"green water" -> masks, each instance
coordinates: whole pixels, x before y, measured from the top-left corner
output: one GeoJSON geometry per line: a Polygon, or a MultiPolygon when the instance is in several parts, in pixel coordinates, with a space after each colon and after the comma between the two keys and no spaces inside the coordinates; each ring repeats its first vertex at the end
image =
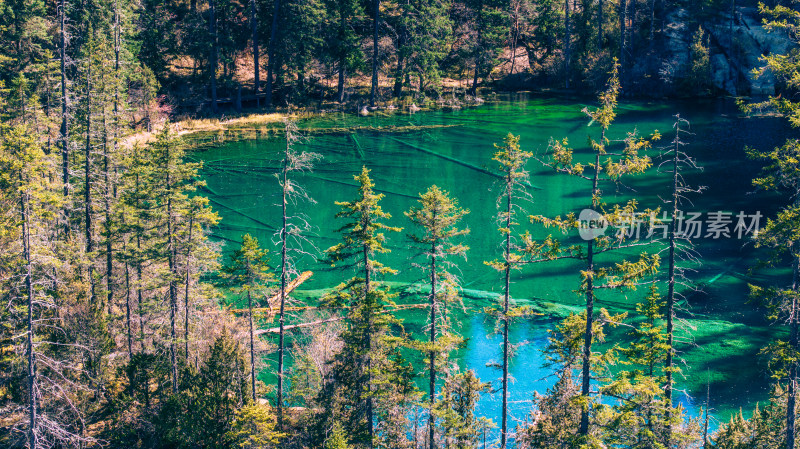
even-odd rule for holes
{"type": "MultiPolygon", "coordinates": [[[[417,125],[441,124],[458,126],[399,134],[360,132],[349,135],[321,135],[305,139],[301,149],[320,153],[324,158],[313,172],[300,175],[297,180],[318,203],[296,208],[314,228],[305,249],[318,254],[339,241],[335,230],[342,224],[333,218],[338,209],[334,202],[352,199],[357,189],[352,175],[367,165],[378,191],[387,195],[381,204],[392,216],[388,224],[405,227],[404,232],[388,236],[389,253],[381,261],[400,272],[388,280],[405,284],[418,281],[422,275],[410,262],[422,260],[405,235],[412,229],[402,213],[416,203],[414,198],[434,183],[446,189],[472,212],[465,221],[472,233],[464,240],[470,247],[467,261],[459,263],[467,310],[460,313],[461,332],[471,340],[459,356],[465,366],[476,369],[485,381],[500,375],[484,365],[499,358],[499,339],[491,334],[493,325],[478,312],[501,287],[500,275],[482,262],[499,257],[501,239],[495,222],[497,190],[493,146],[509,132],[520,135],[523,148],[542,156],[551,138],[568,138],[580,158],[588,155],[587,135],[598,135],[598,126],[590,126],[581,109],[592,104],[592,99],[546,98],[522,94],[471,109],[363,117],[337,114],[302,122],[299,127],[417,125]]],[[[702,290],[684,289],[677,340],[684,365],[679,387],[688,393],[680,399],[692,410],[693,397],[705,397],[706,382],[710,383],[711,403],[719,420],[741,407],[747,409],[766,396],[767,377],[756,354],[765,343],[782,331],[763,322],[762,313],[746,302],[747,282],[776,280],[787,274],[780,270],[750,278],[746,272],[757,256],[750,244],[735,238],[695,240],[701,261],[688,276],[702,290]]],[[[610,137],[615,140],[636,129],[645,135],[657,130],[664,134],[663,144],[672,139],[673,116],[677,113],[692,123],[687,149],[703,168],[703,172],[687,172],[688,183],[706,186],[705,193],[683,207],[691,211],[722,211],[773,214],[783,199],[776,196],[753,193],[750,180],[760,168],[744,156],[744,146],[767,149],[782,142],[790,132],[778,118],[741,118],[730,103],[696,102],[621,103],[610,137]]],[[[252,233],[276,255],[276,230],[280,223],[278,173],[283,141],[275,139],[229,143],[191,155],[205,164],[202,174],[208,185],[205,193],[223,219],[212,233],[230,249],[238,245],[242,233],[252,233]]],[[[568,261],[527,267],[513,276],[512,297],[530,302],[548,314],[517,325],[512,340],[528,342],[513,361],[510,370],[516,381],[511,388],[512,416],[523,419],[534,390],[542,391],[553,382],[541,367],[546,331],[563,314],[580,307],[584,301],[572,291],[578,287],[577,264],[568,261]]],[[[586,183],[553,173],[533,161],[530,165],[532,202],[525,205],[526,213],[550,215],[578,212],[588,204],[586,183]]],[[[636,195],[643,207],[661,206],[660,198],[669,194],[669,176],[654,169],[648,174],[629,181],[626,188],[605,187],[606,202],[622,201],[636,195]]],[[[353,273],[333,272],[309,256],[298,259],[298,268],[316,273],[302,288],[307,291],[329,287],[353,273]]],[[[600,307],[631,311],[641,292],[600,294],[600,307]]],[[[488,396],[479,406],[479,411],[493,418],[499,411],[499,397],[488,396]]],[[[405,312],[407,330],[419,331],[424,324],[423,313],[405,312]]],[[[520,231],[527,229],[542,237],[542,231],[521,220],[520,231]]]]}

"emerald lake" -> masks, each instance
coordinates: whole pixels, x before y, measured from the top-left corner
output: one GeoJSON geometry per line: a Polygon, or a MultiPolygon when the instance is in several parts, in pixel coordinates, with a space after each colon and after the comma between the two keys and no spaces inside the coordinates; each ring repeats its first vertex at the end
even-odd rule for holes
{"type": "MultiPolygon", "coordinates": [[[[502,289],[501,275],[483,263],[501,257],[501,237],[495,220],[498,189],[493,147],[509,132],[521,136],[521,148],[544,158],[550,140],[567,138],[579,158],[588,154],[587,136],[599,137],[599,126],[590,124],[582,109],[596,106],[593,99],[520,94],[500,97],[479,106],[447,111],[360,115],[335,113],[298,122],[299,128],[359,127],[359,132],[309,135],[297,147],[322,155],[314,170],[296,178],[317,204],[298,204],[293,213],[302,213],[312,227],[306,249],[310,255],[297,260],[298,270],[315,272],[296,295],[309,301],[318,293],[353,274],[329,269],[314,258],[338,241],[335,201],[351,200],[357,191],[353,175],[368,166],[377,191],[384,194],[382,208],[393,216],[387,223],[405,230],[387,236],[391,253],[377,256],[381,262],[400,271],[386,279],[397,292],[422,279],[423,273],[412,265],[425,260],[407,237],[412,225],[402,213],[417,203],[415,198],[433,183],[447,190],[470,212],[465,221],[471,232],[463,241],[470,247],[467,259],[458,262],[465,308],[453,311],[468,345],[454,356],[460,364],[499,387],[500,372],[485,365],[501,360],[501,336],[492,334],[495,323],[481,312],[502,289]],[[453,126],[398,133],[372,131],[363,128],[410,125],[449,125],[453,126]]],[[[699,261],[687,262],[689,286],[682,287],[676,341],[682,373],[677,378],[678,398],[694,414],[704,403],[708,384],[713,415],[723,421],[742,407],[747,415],[756,402],[766,399],[770,378],[758,351],[771,339],[783,334],[782,326],[766,323],[763,311],[747,301],[748,284],[788,279],[789,270],[748,272],[759,256],[748,239],[731,232],[730,238],[700,238],[693,240],[699,261]]],[[[779,117],[744,117],[730,101],[688,101],[621,102],[609,137],[615,141],[634,131],[646,136],[657,130],[663,135],[652,152],[655,167],[616,189],[604,189],[605,202],[612,204],[636,197],[642,209],[663,206],[662,199],[670,194],[670,175],[659,171],[658,145],[668,145],[674,136],[673,125],[677,113],[692,124],[685,149],[703,169],[684,172],[688,184],[707,188],[680,206],[683,210],[703,213],[722,211],[732,213],[732,232],[739,212],[763,214],[762,224],[788,199],[755,191],[749,181],[759,173],[759,163],[747,159],[744,148],[768,149],[780,144],[793,133],[779,117]]],[[[245,232],[254,235],[277,257],[276,232],[280,225],[280,188],[275,174],[279,171],[284,141],[276,137],[268,139],[237,141],[190,153],[189,158],[204,163],[201,173],[207,184],[203,191],[223,220],[211,231],[226,252],[237,246],[245,232]]],[[[584,306],[583,296],[577,295],[580,265],[573,260],[527,266],[513,274],[512,297],[519,302],[532,304],[544,314],[513,324],[511,342],[525,342],[511,362],[510,421],[525,419],[534,391],[542,392],[555,381],[542,365],[547,332],[563,316],[584,306]]],[[[531,201],[524,206],[527,214],[552,216],[581,211],[590,203],[585,182],[554,173],[533,159],[529,163],[531,201]]],[[[599,294],[596,306],[636,314],[635,305],[646,289],[636,291],[599,294]]],[[[500,394],[486,394],[478,404],[478,413],[499,421],[500,394]]],[[[422,338],[425,310],[402,312],[406,330],[422,338]]],[[[529,230],[539,238],[548,232],[520,217],[519,233],[529,230]]],[[[263,380],[274,376],[274,365],[268,363],[263,380]]],[[[576,231],[568,241],[581,242],[576,231]]],[[[659,251],[658,242],[649,251],[659,251]]]]}

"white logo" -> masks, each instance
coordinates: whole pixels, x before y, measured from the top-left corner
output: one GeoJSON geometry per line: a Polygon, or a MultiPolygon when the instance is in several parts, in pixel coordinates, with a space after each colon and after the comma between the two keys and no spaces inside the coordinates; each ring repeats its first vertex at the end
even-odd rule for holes
{"type": "Polygon", "coordinates": [[[583,209],[578,217],[579,223],[579,233],[582,239],[589,241],[601,236],[604,234],[609,225],[609,224],[603,215],[598,212],[591,209],[583,209]]]}

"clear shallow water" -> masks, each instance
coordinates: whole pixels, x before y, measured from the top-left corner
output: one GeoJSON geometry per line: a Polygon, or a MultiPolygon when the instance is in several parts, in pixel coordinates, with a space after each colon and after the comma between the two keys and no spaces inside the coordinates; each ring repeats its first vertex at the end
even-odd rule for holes
{"type": "MultiPolygon", "coordinates": [[[[462,334],[470,340],[458,357],[465,367],[475,369],[484,382],[498,378],[500,373],[484,365],[500,358],[500,338],[490,334],[494,325],[478,312],[487,304],[487,293],[501,292],[500,276],[482,262],[500,257],[500,239],[494,219],[497,188],[492,143],[499,143],[508,132],[520,135],[523,148],[543,156],[551,138],[567,138],[581,157],[587,156],[587,135],[597,135],[598,127],[590,127],[580,109],[593,105],[592,99],[545,98],[518,94],[499,102],[468,109],[387,116],[333,115],[300,123],[300,127],[416,125],[446,124],[458,126],[399,134],[359,132],[348,135],[321,135],[308,138],[301,146],[325,157],[313,172],[298,178],[318,204],[302,209],[315,228],[311,241],[321,251],[338,242],[335,201],[350,200],[357,189],[352,177],[364,165],[371,169],[377,191],[387,194],[381,205],[393,216],[388,224],[406,227],[402,233],[388,236],[391,252],[380,260],[401,271],[389,281],[415,282],[422,276],[407,263],[418,255],[405,236],[412,230],[402,213],[416,203],[415,197],[434,183],[446,189],[472,212],[465,221],[472,231],[466,241],[470,248],[468,260],[459,264],[463,288],[469,290],[465,303],[468,312],[461,314],[462,334]]],[[[746,303],[747,283],[774,280],[786,276],[781,270],[751,276],[746,272],[757,256],[744,240],[731,239],[701,239],[694,242],[702,260],[690,277],[703,291],[685,291],[678,339],[685,364],[679,387],[687,391],[682,401],[691,405],[691,396],[704,398],[708,381],[716,417],[723,420],[742,406],[746,411],[766,396],[767,377],[755,354],[768,340],[781,333],[779,327],[767,326],[752,305],[746,303]]],[[[781,143],[789,132],[778,118],[741,118],[731,104],[696,102],[621,103],[610,137],[617,140],[635,129],[645,135],[659,129],[665,145],[672,138],[673,115],[679,113],[692,124],[687,150],[697,158],[704,171],[685,175],[690,183],[708,186],[705,193],[683,208],[693,211],[761,212],[770,217],[782,201],[775,195],[752,194],[750,180],[760,168],[744,156],[744,146],[767,149],[781,143]]],[[[276,255],[274,234],[280,223],[279,188],[276,178],[283,143],[280,139],[228,143],[190,156],[205,161],[203,173],[211,203],[223,218],[213,235],[234,248],[244,232],[253,234],[276,255]]],[[[527,341],[509,367],[516,382],[510,388],[511,416],[524,420],[534,391],[544,392],[554,379],[548,379],[541,351],[553,320],[541,318],[515,325],[511,342],[527,341]]],[[[568,261],[529,267],[514,275],[511,296],[550,307],[556,315],[583,305],[583,299],[572,292],[578,285],[577,265],[568,261]]],[[[528,213],[553,216],[582,210],[588,202],[586,183],[547,171],[532,161],[530,165],[533,202],[525,206],[528,213]]],[[[669,178],[655,170],[629,182],[626,189],[605,188],[604,195],[608,203],[623,201],[635,194],[643,207],[657,207],[669,190],[669,178]]],[[[330,272],[310,257],[299,261],[299,268],[316,272],[302,287],[311,290],[331,286],[352,273],[330,272]]],[[[632,312],[641,292],[600,295],[599,306],[632,312]]],[[[480,413],[499,421],[499,395],[487,395],[478,406],[480,413]]],[[[425,321],[422,313],[406,312],[406,328],[418,333],[425,321]]],[[[544,232],[521,221],[520,231],[527,229],[542,237],[544,232]]],[[[266,381],[273,373],[261,373],[266,381]]]]}

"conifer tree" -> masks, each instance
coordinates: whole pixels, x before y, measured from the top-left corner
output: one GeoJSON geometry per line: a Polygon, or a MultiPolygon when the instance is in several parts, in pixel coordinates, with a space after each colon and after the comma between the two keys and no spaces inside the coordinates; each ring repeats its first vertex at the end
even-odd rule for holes
{"type": "Polygon", "coordinates": [[[785,447],[794,448],[796,437],[795,433],[797,385],[798,379],[798,360],[800,360],[800,315],[800,220],[800,171],[795,162],[800,155],[800,141],[790,140],[783,145],[765,154],[750,153],[755,156],[768,162],[761,175],[752,182],[761,189],[784,191],[792,199],[792,203],[779,211],[776,217],[769,219],[766,226],[760,230],[755,238],[756,247],[762,247],[770,249],[769,259],[763,261],[764,265],[776,265],[788,262],[791,267],[792,277],[789,285],[765,287],[754,285],[750,286],[751,296],[766,307],[769,319],[787,323],[789,330],[788,340],[780,339],[772,343],[763,350],[770,358],[769,364],[774,379],[787,382],[787,390],[785,447]]]}
{"type": "Polygon", "coordinates": [[[370,107],[374,107],[378,86],[378,48],[379,28],[381,19],[380,14],[380,0],[373,0],[373,43],[372,66],[371,91],[370,92],[370,107]]]}
{"type": "Polygon", "coordinates": [[[429,272],[430,288],[428,295],[430,312],[429,323],[430,338],[427,346],[429,361],[429,414],[428,421],[429,437],[428,441],[429,447],[435,447],[435,424],[434,407],[436,396],[437,365],[442,366],[446,360],[448,354],[458,339],[451,331],[451,327],[447,314],[447,306],[458,299],[458,279],[447,270],[452,266],[451,256],[466,256],[468,247],[455,241],[459,237],[468,235],[469,229],[459,229],[460,222],[469,211],[460,208],[457,201],[446,192],[434,185],[421,195],[419,200],[420,206],[412,208],[404,214],[421,229],[422,233],[410,235],[412,241],[425,247],[424,253],[428,260],[427,267],[422,267],[429,272]],[[437,335],[441,333],[441,340],[437,341],[437,335]],[[441,325],[437,333],[437,324],[441,325]]]}
{"type": "Polygon", "coordinates": [[[330,21],[336,25],[329,29],[331,35],[327,40],[325,51],[330,57],[338,75],[336,99],[340,102],[344,102],[346,84],[348,75],[362,67],[364,62],[364,55],[359,44],[359,37],[354,25],[363,17],[364,13],[361,4],[352,0],[329,0],[330,21]]]}
{"type": "Polygon", "coordinates": [[[198,187],[197,175],[200,164],[183,161],[184,153],[179,141],[172,136],[169,126],[165,126],[150,148],[153,165],[150,182],[155,190],[155,218],[159,226],[157,254],[167,263],[167,270],[161,274],[161,278],[167,288],[167,293],[169,300],[169,345],[172,374],[172,385],[174,393],[178,390],[177,331],[178,305],[178,295],[179,283],[182,277],[179,271],[179,262],[178,258],[179,244],[177,240],[182,217],[186,216],[191,204],[187,195],[198,187]]]}
{"type": "MultiPolygon", "coordinates": [[[[568,141],[551,141],[549,159],[541,161],[544,165],[556,171],[582,180],[589,184],[588,198],[590,202],[584,216],[576,217],[574,213],[556,217],[531,216],[531,220],[545,226],[558,228],[562,233],[579,228],[586,243],[585,249],[578,245],[562,246],[560,242],[551,235],[540,242],[533,240],[530,235],[523,236],[527,253],[533,261],[546,261],[567,258],[577,259],[585,263],[585,268],[581,270],[581,284],[578,291],[585,296],[586,304],[584,337],[581,370],[581,393],[583,401],[579,433],[585,440],[589,435],[590,399],[592,372],[592,347],[595,331],[595,299],[598,290],[633,288],[646,276],[654,274],[659,265],[659,256],[642,253],[636,261],[621,260],[607,264],[595,263],[596,256],[616,250],[646,244],[633,239],[637,234],[629,235],[625,228],[636,224],[638,210],[636,200],[631,200],[624,204],[610,206],[604,203],[602,196],[601,182],[613,185],[620,183],[623,177],[642,173],[651,166],[650,156],[639,154],[652,147],[652,141],[661,138],[657,131],[648,140],[629,132],[620,149],[613,148],[607,133],[616,116],[615,110],[620,87],[617,67],[615,63],[607,88],[599,97],[600,107],[594,110],[583,109],[589,118],[600,126],[600,138],[590,138],[592,159],[589,163],[574,162],[574,151],[568,147],[568,141]],[[608,224],[622,229],[614,235],[604,235],[608,224]]],[[[645,216],[652,211],[645,210],[645,216]]]]}
{"type": "Polygon", "coordinates": [[[38,136],[24,124],[15,126],[1,125],[0,133],[0,204],[14,217],[10,220],[3,220],[0,236],[8,258],[3,261],[11,271],[3,274],[3,284],[9,296],[18,325],[13,322],[4,322],[4,327],[17,328],[21,337],[15,343],[19,360],[17,367],[25,367],[20,379],[25,379],[24,384],[19,385],[25,405],[20,411],[26,416],[25,433],[28,447],[43,447],[59,444],[73,444],[89,440],[77,431],[75,425],[82,419],[79,406],[75,402],[75,388],[81,388],[84,378],[80,367],[73,358],[87,355],[81,349],[85,343],[62,338],[64,331],[65,311],[60,310],[50,286],[53,273],[59,274],[57,261],[61,254],[56,253],[54,228],[50,225],[61,207],[62,198],[50,179],[55,169],[55,162],[43,154],[38,136]]]}
{"type": "Polygon", "coordinates": [[[323,391],[323,401],[327,406],[321,424],[329,430],[335,421],[342,422],[352,443],[371,448],[375,442],[375,401],[391,389],[403,386],[397,383],[378,382],[377,375],[383,379],[403,369],[404,362],[397,351],[396,340],[390,336],[390,326],[397,321],[386,310],[392,303],[387,291],[376,287],[375,275],[395,274],[394,270],[375,259],[375,255],[390,252],[384,245],[386,238],[384,232],[398,232],[402,229],[390,226],[381,221],[391,218],[379,204],[384,195],[376,193],[367,168],[363,167],[361,173],[353,177],[359,184],[357,196],[353,201],[336,203],[343,209],[335,216],[349,220],[338,230],[342,235],[342,242],[326,250],[330,264],[344,268],[356,268],[361,275],[337,286],[326,301],[331,304],[349,304],[346,330],[341,337],[345,346],[336,356],[332,372],[333,379],[327,384],[327,391],[323,391]]]}
{"type": "Polygon", "coordinates": [[[447,0],[438,0],[429,2],[407,2],[401,5],[403,17],[403,27],[405,34],[403,45],[398,48],[398,58],[402,57],[405,68],[399,67],[402,62],[398,61],[398,70],[396,74],[396,83],[400,82],[402,87],[403,78],[416,71],[418,78],[418,87],[420,94],[425,94],[426,88],[430,87],[438,93],[441,88],[440,84],[442,76],[441,64],[447,55],[445,50],[453,43],[453,22],[447,13],[451,5],[447,0]]]}
{"type": "Polygon", "coordinates": [[[253,297],[259,297],[266,296],[266,287],[275,280],[267,261],[267,251],[260,248],[258,240],[249,234],[245,234],[242,238],[242,243],[240,249],[235,250],[231,256],[229,264],[223,268],[224,274],[233,285],[236,293],[246,297],[247,301],[249,325],[251,379],[252,399],[256,401],[255,366],[255,351],[253,313],[253,297]]]}
{"type": "MultiPolygon", "coordinates": [[[[791,203],[780,210],[755,237],[756,246],[771,249],[765,265],[787,264],[791,267],[792,279],[787,286],[751,286],[751,296],[763,302],[768,311],[768,318],[785,322],[789,330],[788,340],[779,339],[763,350],[770,356],[770,366],[775,380],[787,382],[787,394],[784,447],[791,449],[796,448],[796,404],[798,393],[798,365],[800,358],[800,240],[798,216],[800,212],[800,171],[795,163],[800,153],[800,141],[791,138],[781,146],[763,154],[750,150],[750,155],[767,163],[760,177],[754,179],[753,183],[757,188],[782,192],[791,199],[791,203]]],[[[793,7],[779,4],[772,7],[760,2],[758,11],[765,16],[764,23],[767,31],[785,31],[796,43],[800,21],[793,7]]],[[[774,54],[762,55],[765,65],[761,70],[761,74],[769,72],[784,84],[787,89],[796,90],[800,82],[796,76],[798,64],[796,60],[797,50],[793,49],[786,55],[774,54]]],[[[742,105],[746,113],[759,108],[770,107],[785,117],[794,128],[800,126],[800,104],[787,96],[776,95],[761,103],[742,105]]]]}
{"type": "Polygon", "coordinates": [[[220,220],[220,216],[211,209],[208,198],[194,195],[190,200],[184,219],[184,225],[181,230],[180,237],[182,247],[184,279],[184,358],[188,365],[189,357],[190,325],[191,307],[192,301],[202,294],[202,285],[199,275],[205,272],[214,271],[217,267],[218,252],[208,241],[209,228],[217,224],[220,220]]]}
{"type": "MultiPolygon", "coordinates": [[[[466,448],[477,447],[481,426],[486,426],[485,418],[478,418],[475,414],[475,409],[481,393],[490,391],[491,383],[483,383],[472,370],[460,372],[455,368],[447,372],[442,390],[441,399],[435,404],[437,415],[442,417],[444,447],[466,448]]],[[[438,447],[434,444],[427,447],[438,447]]]]}
{"type": "Polygon", "coordinates": [[[157,231],[156,219],[157,211],[153,199],[153,193],[157,182],[155,161],[147,153],[147,149],[134,145],[121,156],[121,164],[128,167],[121,176],[119,201],[115,203],[115,215],[118,222],[123,247],[116,255],[124,265],[126,276],[126,290],[125,299],[127,336],[129,343],[129,351],[133,353],[134,330],[131,316],[133,307],[131,303],[131,298],[135,292],[137,320],[139,325],[138,339],[142,353],[145,348],[145,315],[150,305],[146,304],[148,285],[145,276],[151,254],[156,253],[153,245],[157,231]]]}
{"type": "Polygon", "coordinates": [[[474,64],[473,81],[469,91],[473,95],[477,95],[478,79],[487,75],[493,69],[502,47],[507,28],[505,20],[502,1],[494,0],[470,0],[465,4],[472,10],[473,18],[473,24],[475,31],[475,39],[470,48],[470,55],[474,64]]]}
{"type": "Polygon", "coordinates": [[[529,174],[525,168],[527,162],[533,154],[521,149],[519,142],[520,138],[509,133],[504,140],[503,145],[494,144],[497,151],[492,159],[499,163],[502,175],[501,190],[497,203],[500,210],[497,217],[500,232],[503,237],[503,259],[486,263],[504,275],[502,301],[497,308],[486,308],[487,313],[498,318],[497,327],[502,328],[503,340],[502,384],[501,433],[500,448],[505,449],[507,442],[508,423],[507,419],[509,374],[508,365],[512,350],[509,340],[509,327],[511,319],[524,315],[528,310],[524,307],[514,307],[510,292],[512,271],[520,269],[523,256],[517,252],[519,248],[515,240],[516,217],[520,210],[522,201],[530,201],[530,194],[525,190],[529,183],[529,174]]]}
{"type": "MultiPolygon", "coordinates": [[[[68,38],[66,26],[66,0],[60,0],[59,15],[59,27],[60,77],[61,81],[60,85],[61,123],[59,139],[61,147],[62,163],[62,180],[64,196],[69,196],[69,163],[70,157],[68,111],[68,100],[66,71],[67,63],[66,47],[68,38]]],[[[67,211],[65,210],[66,219],[68,219],[67,211]]],[[[69,207],[66,203],[64,207],[69,207]]]]}
{"type": "Polygon", "coordinates": [[[621,363],[630,366],[632,369],[623,369],[614,374],[613,380],[601,387],[602,394],[620,401],[609,410],[608,426],[610,430],[603,439],[606,444],[628,445],[640,445],[644,447],[672,447],[671,437],[672,421],[675,417],[671,415],[671,405],[662,387],[666,382],[664,363],[671,349],[666,327],[662,321],[665,304],[658,292],[655,284],[652,284],[644,302],[637,304],[636,310],[641,317],[641,321],[634,325],[627,334],[631,340],[628,345],[620,347],[621,363]]]}

